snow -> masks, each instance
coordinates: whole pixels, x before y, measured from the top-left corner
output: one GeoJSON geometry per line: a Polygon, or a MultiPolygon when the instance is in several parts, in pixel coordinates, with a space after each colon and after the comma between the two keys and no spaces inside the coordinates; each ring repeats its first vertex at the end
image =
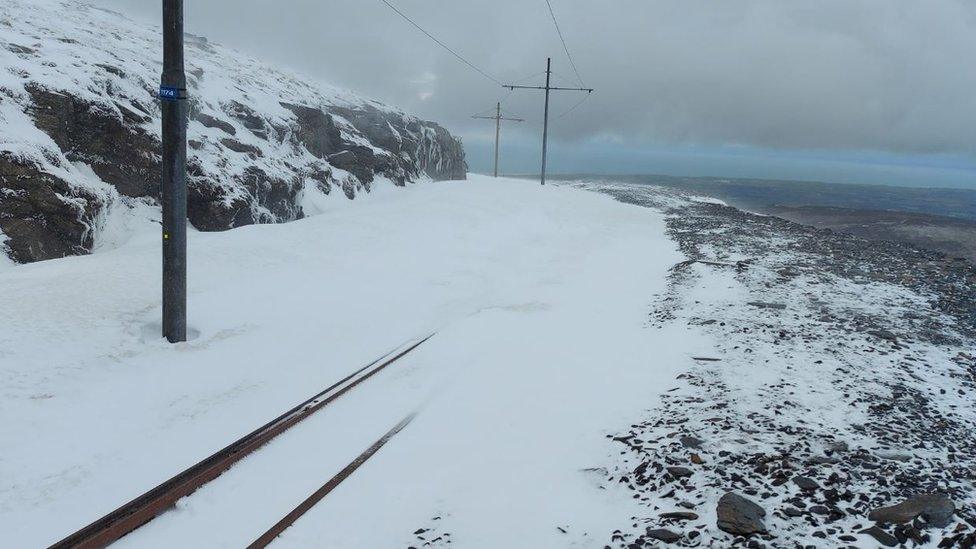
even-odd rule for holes
{"type": "Polygon", "coordinates": [[[693,202],[725,206],[729,205],[724,201],[713,197],[692,195],[687,198],[693,202]]]}
{"type": "MultiPolygon", "coordinates": [[[[716,502],[728,490],[742,490],[768,512],[764,520],[774,538],[762,541],[776,547],[844,545],[843,535],[857,535],[857,547],[878,547],[879,543],[862,532],[870,510],[897,503],[932,488],[949,493],[958,509],[972,508],[972,483],[963,473],[956,444],[969,438],[975,423],[970,384],[972,337],[966,335],[968,326],[942,308],[938,286],[907,285],[895,265],[904,260],[903,271],[925,273],[925,262],[912,263],[913,250],[891,247],[885,255],[866,252],[877,245],[838,234],[828,239],[811,229],[766,217],[701,207],[694,197],[659,187],[610,183],[583,187],[609,193],[627,202],[661,206],[671,212],[668,231],[694,261],[672,271],[666,293],[652,306],[655,326],[696,325],[713,341],[714,362],[702,361],[675,379],[659,407],[648,411],[642,421],[620,429],[622,458],[608,469],[608,481],[626,481],[647,506],[624,526],[617,546],[625,547],[645,534],[647,528],[663,527],[682,532],[699,531],[695,542],[703,547],[730,546],[733,537],[716,529],[716,502]],[[779,474],[756,466],[781,460],[785,468],[852,495],[839,498],[839,517],[791,519],[781,510],[829,502],[832,496],[808,494],[797,499],[799,486],[775,482],[779,474]],[[699,457],[687,486],[653,473],[655,463],[684,465],[688,450],[675,438],[683,434],[700,439],[699,457]],[[677,525],[660,518],[660,512],[675,509],[679,503],[691,505],[700,518],[677,525]],[[859,467],[855,455],[881,458],[894,454],[914,457],[910,462],[859,467]],[[837,464],[813,466],[812,457],[824,457],[826,448],[842,440],[851,452],[830,451],[837,464]],[[873,330],[882,327],[897,335],[897,343],[879,338],[873,330]],[[758,302],[779,304],[772,308],[749,306],[758,302]]],[[[918,547],[945,545],[944,538],[967,528],[952,523],[944,529],[928,528],[931,539],[918,547]]]]}
{"type": "Polygon", "coordinates": [[[0,269],[0,418],[0,440],[8,441],[0,458],[0,526],[10,547],[48,545],[152,487],[400,343],[437,331],[436,336],[402,361],[365,383],[120,543],[122,547],[239,547],[253,540],[410,412],[420,411],[415,421],[274,544],[281,547],[378,547],[411,545],[416,529],[435,527],[464,547],[603,547],[611,531],[640,510],[627,490],[600,488],[603,468],[618,450],[605,435],[638,419],[691,363],[690,356],[708,355],[712,346],[691,326],[649,330],[646,318],[671,266],[684,259],[665,235],[662,214],[580,189],[474,176],[467,182],[446,182],[378,192],[351,203],[317,200],[320,214],[297,222],[189,235],[189,342],[171,346],[159,338],[159,233],[151,223],[132,223],[129,238],[96,254],[0,269]]]}
{"type": "MultiPolygon", "coordinates": [[[[102,222],[93,227],[95,246],[103,249],[123,243],[131,224],[151,222],[160,215],[121,197],[113,187],[101,181],[88,166],[73,164],[52,138],[36,126],[29,113],[35,108],[30,90],[35,88],[72,96],[90,108],[122,121],[134,117],[144,121],[135,124],[149,136],[158,138],[161,130],[160,106],[156,97],[161,71],[161,34],[159,28],[133,21],[118,13],[76,0],[4,0],[0,27],[0,153],[8,153],[68,183],[73,189],[86,190],[116,212],[99,213],[102,222]],[[103,223],[122,220],[118,226],[103,223]]],[[[314,194],[315,184],[305,177],[312,171],[333,174],[333,186],[340,186],[353,175],[313,156],[296,138],[297,118],[282,102],[330,111],[337,107],[361,109],[369,107],[419,126],[414,139],[420,144],[417,172],[441,167],[441,152],[426,124],[399,109],[365,99],[355,93],[276,68],[202,38],[187,35],[187,68],[190,105],[195,118],[188,125],[188,140],[199,145],[188,150],[189,162],[226,190],[223,196],[228,202],[253,192],[240,182],[255,167],[284,180],[305,180],[305,191],[314,194]],[[231,113],[242,106],[251,110],[264,129],[249,128],[231,113]],[[234,152],[221,142],[229,138],[261,151],[256,155],[234,152]],[[206,115],[232,127],[233,136],[219,128],[207,127],[200,121],[206,115]]],[[[368,147],[377,155],[390,156],[392,152],[377,147],[341,116],[335,115],[343,140],[368,147]]],[[[257,200],[249,200],[254,219],[281,221],[257,200]]],[[[422,174],[402,174],[411,181],[423,180],[422,174]]]]}
{"type": "Polygon", "coordinates": [[[8,239],[1,229],[0,232],[0,271],[13,267],[15,264],[8,256],[4,251],[4,248],[8,239]]]}

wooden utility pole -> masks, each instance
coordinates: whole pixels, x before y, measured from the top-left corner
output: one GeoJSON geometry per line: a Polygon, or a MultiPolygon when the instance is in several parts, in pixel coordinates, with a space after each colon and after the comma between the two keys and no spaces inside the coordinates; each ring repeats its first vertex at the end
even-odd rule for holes
{"type": "Polygon", "coordinates": [[[496,121],[496,131],[494,157],[494,177],[498,178],[500,131],[500,122],[503,120],[507,121],[522,122],[525,120],[517,118],[506,118],[502,117],[501,112],[500,101],[496,106],[496,115],[491,117],[485,116],[472,116],[472,118],[479,119],[487,119],[496,121]]]}
{"type": "Polygon", "coordinates": [[[163,70],[159,94],[162,114],[162,176],[161,183],[163,271],[162,276],[162,335],[172,343],[186,341],[186,283],[187,191],[186,187],[187,101],[184,54],[183,0],[163,0],[163,70]]]}
{"type": "Polygon", "coordinates": [[[548,122],[550,91],[584,91],[591,94],[595,89],[587,88],[574,88],[554,87],[550,85],[551,81],[551,58],[547,58],[546,83],[545,87],[533,86],[503,85],[503,86],[512,90],[519,89],[528,89],[545,90],[544,122],[542,152],[541,184],[545,186],[546,177],[547,155],[548,122]]]}

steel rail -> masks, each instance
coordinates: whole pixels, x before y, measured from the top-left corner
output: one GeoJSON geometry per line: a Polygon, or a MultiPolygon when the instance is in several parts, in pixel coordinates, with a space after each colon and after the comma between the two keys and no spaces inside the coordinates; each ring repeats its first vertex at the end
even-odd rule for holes
{"type": "Polygon", "coordinates": [[[399,347],[368,364],[269,422],[180,473],[83,528],[52,545],[48,549],[65,549],[72,548],[91,549],[105,547],[152,520],[175,505],[178,500],[190,494],[219,476],[245,457],[371,377],[402,358],[430,339],[435,334],[431,334],[405,348],[399,347]]]}
{"type": "Polygon", "coordinates": [[[315,492],[247,547],[247,549],[263,549],[271,543],[282,533],[337,487],[370,458],[392,438],[407,426],[415,417],[417,413],[412,413],[395,426],[315,492]]]}

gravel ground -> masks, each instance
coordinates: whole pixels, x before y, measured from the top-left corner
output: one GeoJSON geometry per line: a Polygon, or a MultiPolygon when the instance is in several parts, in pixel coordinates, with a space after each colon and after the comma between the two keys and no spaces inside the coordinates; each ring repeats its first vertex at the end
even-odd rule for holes
{"type": "Polygon", "coordinates": [[[646,419],[610,436],[621,445],[619,460],[607,470],[606,482],[625,485],[647,510],[612,534],[607,547],[699,546],[704,547],[859,547],[886,546],[972,547],[976,544],[973,482],[976,477],[974,386],[976,371],[976,269],[969,263],[901,244],[873,242],[755,214],[655,186],[585,184],[618,200],[663,210],[669,214],[668,231],[689,260],[672,267],[668,292],[659,297],[649,321],[651,329],[673,323],[693,325],[716,341],[710,356],[688,358],[694,365],[676,380],[661,405],[646,412],[646,419]],[[909,500],[899,508],[882,509],[909,500]]]}

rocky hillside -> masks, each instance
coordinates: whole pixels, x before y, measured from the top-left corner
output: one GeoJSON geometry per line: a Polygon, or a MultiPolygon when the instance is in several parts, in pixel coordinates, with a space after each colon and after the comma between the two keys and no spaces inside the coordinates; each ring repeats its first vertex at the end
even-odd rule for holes
{"type": "MultiPolygon", "coordinates": [[[[127,228],[111,225],[131,212],[154,216],[160,185],[160,109],[156,97],[161,69],[161,38],[158,29],[132,21],[119,14],[72,0],[0,0],[0,179],[0,252],[21,263],[91,252],[107,234],[117,235],[127,228]]],[[[379,181],[401,186],[426,179],[463,179],[467,170],[460,141],[438,125],[343,91],[287,74],[201,38],[188,36],[187,52],[190,104],[188,166],[189,220],[198,230],[217,231],[249,224],[287,222],[315,212],[325,195],[353,198],[379,181]]]]}
{"type": "Polygon", "coordinates": [[[666,212],[668,232],[688,259],[671,267],[667,291],[658,296],[649,324],[652,330],[678,326],[699,330],[716,345],[689,358],[690,368],[676,377],[660,402],[641,419],[610,435],[622,452],[602,473],[605,484],[626,487],[645,509],[611,534],[610,548],[652,547],[845,548],[887,547],[970,548],[976,546],[973,479],[976,468],[976,412],[976,269],[970,262],[897,242],[873,242],[854,236],[805,226],[772,216],[753,214],[673,188],[610,183],[586,185],[626,202],[666,212]]]}

